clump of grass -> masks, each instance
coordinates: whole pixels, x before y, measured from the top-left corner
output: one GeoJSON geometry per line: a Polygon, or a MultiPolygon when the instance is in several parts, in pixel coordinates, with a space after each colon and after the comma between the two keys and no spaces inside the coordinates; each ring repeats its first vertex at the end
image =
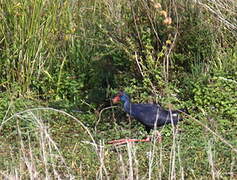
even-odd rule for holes
{"type": "MultiPolygon", "coordinates": [[[[185,128],[185,133],[178,134],[174,127],[168,129],[165,126],[160,132],[165,135],[169,131],[173,132],[168,136],[164,137],[162,143],[157,143],[156,139],[150,143],[128,143],[124,145],[116,146],[106,145],[106,139],[102,139],[95,141],[96,137],[92,129],[88,129],[82,121],[63,111],[50,108],[34,108],[19,112],[8,118],[1,124],[1,133],[4,132],[1,138],[1,146],[5,151],[1,152],[0,170],[2,178],[14,178],[19,179],[24,178],[52,178],[59,179],[66,178],[70,179],[77,178],[87,178],[106,179],[114,178],[133,179],[139,179],[143,178],[148,179],[171,179],[200,178],[204,177],[217,178],[221,178],[229,176],[234,177],[235,165],[235,158],[228,156],[224,158],[217,158],[220,154],[232,151],[234,156],[235,151],[227,148],[216,149],[219,144],[218,140],[210,142],[208,133],[201,129],[199,133],[180,124],[181,128],[185,128]],[[207,135],[199,138],[195,136],[190,136],[190,132],[198,134],[203,134],[207,135]],[[12,127],[12,132],[3,131],[9,123],[12,127]],[[191,141],[196,141],[197,145],[191,145],[191,141]],[[225,163],[230,162],[230,166],[225,163]],[[58,119],[59,115],[62,118],[58,119]],[[225,164],[226,167],[221,166],[225,164]],[[200,142],[204,145],[203,147],[200,142]]],[[[219,138],[217,135],[213,138],[219,138]]]]}
{"type": "MultiPolygon", "coordinates": [[[[59,130],[56,134],[53,128],[53,124],[44,119],[42,115],[39,111],[52,111],[59,112],[59,110],[47,108],[36,108],[20,112],[15,114],[1,123],[1,128],[2,132],[10,123],[14,130],[4,137],[2,142],[2,146],[6,151],[4,152],[6,165],[1,165],[1,173],[4,178],[16,177],[16,179],[34,178],[44,178],[49,179],[53,177],[57,179],[68,178],[73,179],[74,175],[71,170],[72,166],[69,164],[68,157],[70,160],[70,155],[69,151],[75,149],[78,144],[72,141],[68,144],[70,146],[65,148],[66,143],[62,144],[60,140],[54,136],[56,135],[62,137],[59,130]],[[15,125],[13,126],[11,121],[15,122],[15,125]]],[[[88,129],[79,120],[63,111],[60,111],[61,113],[69,116],[75,120],[80,124],[77,128],[84,132],[83,129],[86,131],[84,135],[88,133],[91,138],[92,143],[94,140],[88,129]]],[[[83,132],[79,135],[83,137],[83,132]]],[[[81,174],[77,172],[77,175],[80,176],[81,174]]],[[[65,139],[67,136],[65,133],[65,139]]],[[[85,141],[87,139],[84,137],[85,141]]],[[[69,141],[71,140],[69,137],[69,141]]],[[[71,152],[72,154],[75,152],[71,152]]]]}
{"type": "Polygon", "coordinates": [[[5,86],[10,87],[13,85],[20,85],[19,90],[25,93],[29,91],[30,85],[34,84],[38,81],[45,79],[52,79],[52,70],[64,64],[62,60],[65,56],[64,52],[68,42],[66,37],[74,31],[71,16],[75,12],[71,8],[73,5],[69,3],[60,1],[54,1],[54,2],[46,0],[34,1],[32,0],[27,2],[11,0],[12,1],[7,1],[3,0],[1,8],[1,21],[0,25],[1,29],[0,35],[1,39],[1,59],[2,57],[1,66],[4,67],[3,77],[7,83],[5,86]],[[60,49],[62,53],[58,53],[60,49]]]}

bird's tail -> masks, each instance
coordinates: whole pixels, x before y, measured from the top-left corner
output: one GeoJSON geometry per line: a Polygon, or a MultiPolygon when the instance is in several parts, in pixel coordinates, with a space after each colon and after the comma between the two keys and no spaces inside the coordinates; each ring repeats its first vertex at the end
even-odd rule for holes
{"type": "Polygon", "coordinates": [[[186,107],[181,109],[175,110],[170,111],[172,118],[171,118],[166,122],[171,123],[172,123],[172,120],[175,125],[178,123],[178,122],[183,120],[183,118],[182,114],[184,113],[185,114],[189,114],[188,109],[186,107]]]}
{"type": "Polygon", "coordinates": [[[182,108],[178,110],[180,113],[184,113],[189,115],[189,111],[188,111],[187,107],[183,108],[182,108]]]}
{"type": "Polygon", "coordinates": [[[184,107],[186,108],[178,109],[179,115],[178,121],[183,121],[183,116],[184,114],[188,114],[189,116],[189,112],[187,108],[188,107],[184,107]]]}

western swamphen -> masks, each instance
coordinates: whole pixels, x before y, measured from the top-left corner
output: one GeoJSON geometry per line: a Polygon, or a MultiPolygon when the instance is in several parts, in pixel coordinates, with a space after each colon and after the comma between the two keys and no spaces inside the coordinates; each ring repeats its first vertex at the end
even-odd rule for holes
{"type": "MultiPolygon", "coordinates": [[[[183,109],[177,110],[166,110],[161,107],[161,106],[154,104],[134,104],[130,102],[130,98],[127,94],[123,92],[119,92],[113,99],[113,103],[117,103],[121,101],[123,104],[124,109],[127,113],[133,117],[145,126],[146,131],[149,133],[151,129],[162,126],[166,124],[171,124],[176,125],[179,121],[183,120],[181,116],[180,118],[180,113],[182,112],[186,112],[188,111],[183,109]]],[[[110,141],[107,143],[114,144],[122,144],[128,142],[147,142],[151,140],[149,136],[145,139],[122,139],[118,140],[110,141]]],[[[161,139],[161,136],[159,132],[158,133],[158,140],[160,143],[161,139]]]]}

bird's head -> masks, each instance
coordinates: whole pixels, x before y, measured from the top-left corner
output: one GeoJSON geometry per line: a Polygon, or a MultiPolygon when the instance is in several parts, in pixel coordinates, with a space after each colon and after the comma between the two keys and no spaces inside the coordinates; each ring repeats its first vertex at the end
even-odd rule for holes
{"type": "Polygon", "coordinates": [[[120,101],[124,103],[124,102],[129,101],[129,97],[126,93],[122,92],[119,92],[112,100],[114,104],[121,102],[120,101]]]}

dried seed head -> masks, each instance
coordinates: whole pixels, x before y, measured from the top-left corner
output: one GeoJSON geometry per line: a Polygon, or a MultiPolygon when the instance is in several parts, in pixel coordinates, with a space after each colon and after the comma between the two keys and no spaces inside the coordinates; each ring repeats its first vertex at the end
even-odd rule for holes
{"type": "Polygon", "coordinates": [[[171,17],[166,17],[163,22],[165,25],[169,25],[173,22],[172,21],[171,17]]]}
{"type": "Polygon", "coordinates": [[[154,6],[154,8],[158,9],[161,8],[161,4],[159,3],[155,3],[154,6]]]}
{"type": "Polygon", "coordinates": [[[166,18],[167,16],[167,12],[163,10],[159,12],[161,13],[160,14],[166,18]]]}

